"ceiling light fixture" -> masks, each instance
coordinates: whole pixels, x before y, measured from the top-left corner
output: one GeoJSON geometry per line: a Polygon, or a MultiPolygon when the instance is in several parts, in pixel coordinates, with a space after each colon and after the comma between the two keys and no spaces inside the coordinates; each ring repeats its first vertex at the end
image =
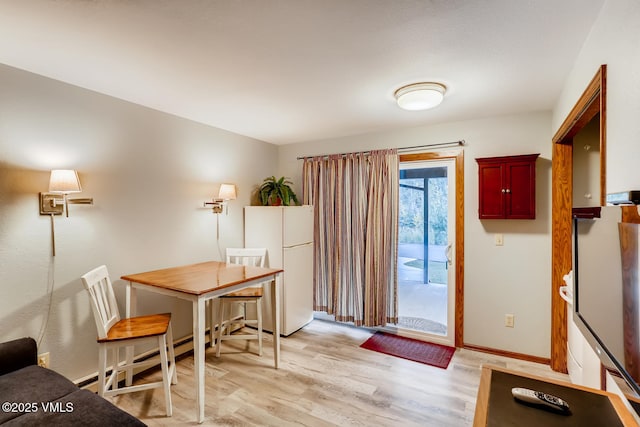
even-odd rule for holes
{"type": "Polygon", "coordinates": [[[438,106],[442,101],[447,88],[440,83],[428,82],[423,83],[416,83],[407,85],[400,88],[394,94],[399,107],[405,110],[416,111],[429,109],[438,106]]]}

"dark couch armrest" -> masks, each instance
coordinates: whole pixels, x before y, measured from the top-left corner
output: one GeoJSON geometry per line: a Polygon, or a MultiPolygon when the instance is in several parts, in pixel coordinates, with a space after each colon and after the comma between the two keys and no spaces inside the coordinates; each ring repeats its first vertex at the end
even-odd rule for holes
{"type": "Polygon", "coordinates": [[[32,338],[21,338],[16,340],[0,343],[0,375],[2,375],[28,366],[37,364],[37,346],[36,341],[32,338]]]}

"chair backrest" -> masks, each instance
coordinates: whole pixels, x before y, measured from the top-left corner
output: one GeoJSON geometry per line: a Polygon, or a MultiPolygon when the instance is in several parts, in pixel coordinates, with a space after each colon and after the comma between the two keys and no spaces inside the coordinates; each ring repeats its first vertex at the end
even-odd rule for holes
{"type": "Polygon", "coordinates": [[[253,266],[264,267],[267,250],[266,248],[226,248],[226,263],[240,264],[248,266],[253,266]]]}
{"type": "Polygon", "coordinates": [[[120,316],[116,300],[106,266],[102,265],[92,270],[81,277],[82,282],[85,288],[88,292],[98,332],[98,338],[106,338],[108,332],[112,326],[120,320],[120,316]]]}

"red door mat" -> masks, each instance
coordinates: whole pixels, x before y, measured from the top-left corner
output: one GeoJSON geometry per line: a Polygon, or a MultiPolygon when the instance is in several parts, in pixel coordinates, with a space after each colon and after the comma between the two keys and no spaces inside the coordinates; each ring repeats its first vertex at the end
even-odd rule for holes
{"type": "Polygon", "coordinates": [[[455,351],[455,348],[426,342],[391,334],[377,332],[360,346],[360,347],[398,357],[446,369],[455,351]]]}

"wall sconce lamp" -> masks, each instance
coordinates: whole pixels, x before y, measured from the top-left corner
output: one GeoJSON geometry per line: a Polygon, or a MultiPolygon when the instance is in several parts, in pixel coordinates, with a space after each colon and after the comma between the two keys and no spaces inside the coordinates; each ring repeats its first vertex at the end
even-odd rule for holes
{"type": "Polygon", "coordinates": [[[40,193],[40,215],[50,215],[51,219],[52,251],[52,255],[55,256],[54,215],[61,215],[64,211],[69,217],[68,204],[93,204],[93,198],[79,198],[69,199],[67,196],[72,193],[77,193],[82,191],[82,190],[76,170],[52,170],[50,175],[49,192],[44,192],[40,193]]]}
{"type": "Polygon", "coordinates": [[[45,193],[40,193],[40,215],[61,215],[64,211],[67,218],[69,215],[68,204],[93,204],[93,198],[79,198],[69,199],[68,195],[72,193],[77,193],[82,191],[82,190],[76,170],[52,170],[50,175],[49,192],[45,193]]]}
{"type": "Polygon", "coordinates": [[[219,243],[220,231],[219,220],[220,222],[220,214],[225,207],[228,215],[228,206],[227,201],[236,199],[236,186],[233,184],[221,184],[217,198],[213,198],[211,202],[204,202],[204,207],[211,206],[213,214],[216,214],[216,240],[220,259],[223,259],[219,243]]]}
{"type": "Polygon", "coordinates": [[[234,184],[221,184],[217,198],[213,198],[211,202],[204,202],[205,207],[209,205],[212,207],[212,212],[216,214],[222,213],[223,207],[226,207],[226,214],[228,214],[228,209],[227,200],[236,200],[236,188],[234,184]]]}

